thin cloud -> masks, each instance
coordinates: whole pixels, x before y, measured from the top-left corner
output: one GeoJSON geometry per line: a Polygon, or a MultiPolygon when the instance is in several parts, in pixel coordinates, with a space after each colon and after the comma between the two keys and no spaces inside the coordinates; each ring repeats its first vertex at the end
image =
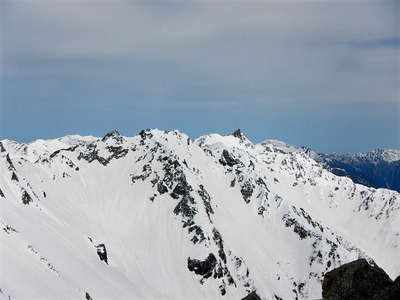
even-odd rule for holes
{"type": "Polygon", "coordinates": [[[2,78],[22,78],[38,76],[49,76],[81,79],[93,78],[100,83],[111,80],[134,81],[139,94],[162,101],[168,97],[170,102],[201,105],[201,99],[215,99],[214,103],[232,102],[245,104],[250,103],[259,105],[276,101],[288,103],[315,102],[399,102],[399,35],[397,30],[400,18],[395,1],[169,1],[38,1],[33,2],[21,1],[5,1],[1,28],[3,39],[2,52],[3,62],[2,78]],[[203,97],[194,97],[193,92],[200,93],[203,97]]]}

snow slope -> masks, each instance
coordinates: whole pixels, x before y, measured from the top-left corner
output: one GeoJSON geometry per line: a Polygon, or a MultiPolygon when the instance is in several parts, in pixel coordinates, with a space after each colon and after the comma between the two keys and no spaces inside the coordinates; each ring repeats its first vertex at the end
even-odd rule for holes
{"type": "Polygon", "coordinates": [[[400,274],[400,257],[398,249],[400,242],[400,197],[398,193],[384,189],[374,189],[355,184],[350,179],[333,175],[303,151],[281,151],[267,143],[253,144],[239,130],[228,136],[213,134],[201,137],[194,141],[179,131],[166,132],[155,129],[142,131],[135,137],[125,137],[114,131],[101,138],[73,136],[27,144],[4,140],[0,144],[0,222],[1,230],[0,265],[0,299],[142,299],[239,299],[254,291],[263,299],[317,299],[321,297],[321,284],[323,273],[362,256],[381,266],[393,278],[400,274]]]}

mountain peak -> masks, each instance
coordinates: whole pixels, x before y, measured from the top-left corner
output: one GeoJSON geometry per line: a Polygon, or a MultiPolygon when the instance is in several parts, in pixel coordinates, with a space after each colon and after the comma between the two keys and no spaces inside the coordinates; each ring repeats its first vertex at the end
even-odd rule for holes
{"type": "Polygon", "coordinates": [[[120,136],[120,134],[117,130],[113,130],[109,132],[105,135],[104,136],[102,139],[102,141],[106,141],[107,140],[111,137],[116,137],[120,136]]]}
{"type": "Polygon", "coordinates": [[[238,138],[243,138],[244,136],[244,135],[241,130],[242,129],[238,129],[234,131],[231,135],[238,138]]]}
{"type": "Polygon", "coordinates": [[[231,135],[232,136],[239,139],[241,143],[244,142],[250,144],[251,144],[251,142],[241,130],[242,129],[238,129],[234,131],[231,135]]]}

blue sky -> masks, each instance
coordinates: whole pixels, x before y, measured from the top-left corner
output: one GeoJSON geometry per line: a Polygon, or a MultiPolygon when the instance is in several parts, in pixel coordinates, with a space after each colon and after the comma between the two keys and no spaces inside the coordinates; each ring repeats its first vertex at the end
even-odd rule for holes
{"type": "Polygon", "coordinates": [[[136,1],[118,0],[4,1],[0,2],[0,139],[7,138],[24,141],[40,138],[51,138],[69,134],[96,135],[100,136],[115,128],[125,135],[134,135],[143,128],[179,129],[193,137],[212,132],[227,134],[239,127],[255,142],[273,138],[327,152],[357,152],[380,148],[400,148],[400,1],[270,1],[262,0],[136,1]]]}

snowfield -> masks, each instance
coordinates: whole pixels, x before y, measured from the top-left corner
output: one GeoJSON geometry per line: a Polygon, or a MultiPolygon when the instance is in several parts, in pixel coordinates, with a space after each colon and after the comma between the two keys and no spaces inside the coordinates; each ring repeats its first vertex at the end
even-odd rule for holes
{"type": "Polygon", "coordinates": [[[254,144],[239,131],[227,136],[212,134],[201,137],[194,141],[179,131],[166,132],[156,129],[143,131],[133,137],[124,137],[114,130],[101,138],[73,136],[52,140],[40,140],[27,144],[6,140],[0,141],[0,299],[241,299],[254,290],[263,299],[320,299],[323,273],[361,257],[379,265],[394,279],[400,274],[400,194],[391,190],[370,188],[353,183],[350,179],[336,176],[325,169],[305,151],[275,140],[254,144]]]}

